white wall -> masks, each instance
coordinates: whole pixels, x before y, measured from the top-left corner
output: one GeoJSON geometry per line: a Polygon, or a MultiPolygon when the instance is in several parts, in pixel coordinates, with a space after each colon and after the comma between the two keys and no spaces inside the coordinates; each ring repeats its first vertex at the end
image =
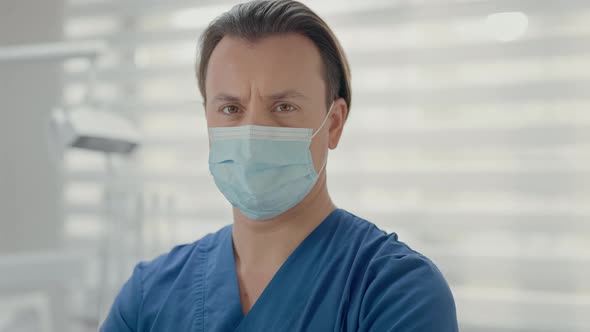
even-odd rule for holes
{"type": "MultiPolygon", "coordinates": [[[[55,247],[60,244],[62,233],[62,181],[58,174],[57,166],[48,153],[46,128],[50,110],[49,105],[56,105],[60,98],[61,84],[60,65],[54,62],[47,63],[0,63],[0,253],[35,250],[55,247]]],[[[42,1],[30,0],[2,0],[0,4],[0,46],[25,43],[49,42],[61,39],[62,9],[62,0],[46,0],[42,1]]]]}
{"type": "MultiPolygon", "coordinates": [[[[56,105],[61,96],[61,64],[54,62],[42,63],[0,63],[0,257],[8,272],[12,271],[6,265],[8,255],[41,252],[61,247],[63,235],[62,178],[55,162],[47,150],[47,126],[50,113],[50,105],[56,105]]],[[[0,5],[0,47],[15,44],[60,41],[62,34],[62,0],[1,0],[0,5]]],[[[10,283],[0,288],[0,303],[10,310],[15,310],[16,303],[8,299],[24,300],[31,294],[38,294],[49,311],[51,324],[37,322],[35,326],[27,325],[32,329],[41,331],[52,326],[52,331],[65,331],[64,289],[41,289],[31,284],[29,289],[17,288],[10,283]]],[[[1,328],[16,329],[12,324],[1,328]]],[[[27,280],[31,276],[21,276],[27,280]]]]}

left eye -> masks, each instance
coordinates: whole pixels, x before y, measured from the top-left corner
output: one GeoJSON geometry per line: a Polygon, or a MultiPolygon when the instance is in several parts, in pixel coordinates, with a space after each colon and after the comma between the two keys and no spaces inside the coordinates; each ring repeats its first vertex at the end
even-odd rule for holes
{"type": "Polygon", "coordinates": [[[275,109],[275,111],[280,112],[289,112],[295,110],[295,107],[291,105],[287,104],[280,104],[282,105],[278,105],[275,109]]]}

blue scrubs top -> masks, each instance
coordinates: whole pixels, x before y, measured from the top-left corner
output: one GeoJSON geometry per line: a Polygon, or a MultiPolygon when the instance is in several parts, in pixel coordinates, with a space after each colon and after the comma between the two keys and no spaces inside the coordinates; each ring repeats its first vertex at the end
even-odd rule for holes
{"type": "Polygon", "coordinates": [[[116,298],[109,313],[100,330],[110,332],[184,331],[199,332],[238,331],[341,331],[452,332],[458,331],[454,300],[447,283],[441,273],[431,261],[399,241],[395,233],[388,235],[373,224],[341,209],[337,209],[330,214],[294,251],[280,268],[248,313],[243,315],[234,258],[230,225],[191,244],[176,247],[170,252],[151,261],[138,264],[116,298]]]}

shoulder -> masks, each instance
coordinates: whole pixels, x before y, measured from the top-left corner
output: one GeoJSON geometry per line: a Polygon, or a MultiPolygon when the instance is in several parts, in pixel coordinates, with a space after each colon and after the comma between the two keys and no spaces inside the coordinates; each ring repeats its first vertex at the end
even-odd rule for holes
{"type": "Polygon", "coordinates": [[[457,325],[455,303],[449,286],[443,275],[434,262],[398,239],[398,235],[394,233],[387,234],[372,223],[356,216],[350,214],[351,222],[362,236],[357,256],[362,257],[364,261],[362,282],[360,288],[362,299],[358,314],[360,330],[383,331],[393,330],[398,331],[457,331],[457,325]],[[408,327],[413,325],[414,329],[408,327]]]}
{"type": "Polygon", "coordinates": [[[390,281],[392,288],[408,281],[412,287],[431,287],[448,288],[446,280],[434,262],[399,239],[396,233],[387,233],[371,222],[343,210],[340,219],[345,235],[348,244],[355,248],[357,257],[362,263],[366,281],[370,281],[376,278],[383,277],[390,281]]]}
{"type": "Polygon", "coordinates": [[[227,226],[214,233],[211,233],[192,243],[175,246],[167,253],[161,255],[149,261],[143,261],[137,264],[134,274],[138,272],[142,284],[145,289],[167,284],[167,281],[173,281],[186,270],[193,268],[197,268],[195,257],[200,252],[207,252],[219,244],[222,237],[228,234],[231,228],[227,226]]]}
{"type": "Polygon", "coordinates": [[[454,300],[449,286],[445,278],[433,261],[420,253],[411,249],[406,245],[393,239],[385,243],[381,249],[368,264],[365,274],[366,298],[375,295],[370,291],[381,289],[395,295],[399,299],[405,298],[418,306],[420,301],[425,301],[424,305],[428,304],[432,310],[447,309],[454,306],[454,300]],[[431,307],[441,305],[441,307],[431,307]]]}
{"type": "Polygon", "coordinates": [[[137,264],[129,278],[122,287],[114,301],[108,314],[99,331],[122,331],[126,332],[140,330],[142,326],[150,326],[150,322],[157,314],[161,303],[175,283],[179,280],[189,283],[192,279],[191,277],[195,269],[201,268],[194,259],[199,252],[207,252],[216,246],[223,235],[228,233],[230,227],[224,227],[220,231],[207,235],[199,240],[192,243],[176,246],[167,253],[159,256],[149,261],[143,261],[137,264]]]}
{"type": "Polygon", "coordinates": [[[439,269],[427,258],[417,253],[408,253],[400,255],[387,255],[378,257],[373,260],[366,271],[365,278],[363,299],[359,314],[360,321],[361,330],[374,331],[431,331],[458,332],[455,302],[451,291],[445,279],[439,269]]]}
{"type": "Polygon", "coordinates": [[[348,233],[358,247],[358,255],[363,255],[366,259],[368,271],[377,272],[395,267],[395,271],[399,272],[417,269],[428,271],[435,275],[442,276],[435,264],[428,258],[412,248],[407,244],[401,241],[396,233],[387,233],[371,222],[346,211],[342,210],[339,222],[343,224],[344,232],[348,233]]]}

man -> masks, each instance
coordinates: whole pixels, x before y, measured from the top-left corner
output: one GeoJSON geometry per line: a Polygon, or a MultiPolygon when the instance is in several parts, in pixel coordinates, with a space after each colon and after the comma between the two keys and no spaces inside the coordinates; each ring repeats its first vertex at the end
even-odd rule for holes
{"type": "Polygon", "coordinates": [[[295,1],[255,1],[235,6],[211,23],[202,36],[197,75],[204,102],[210,142],[209,166],[215,182],[233,208],[233,224],[190,244],[180,246],[150,262],[140,263],[122,289],[100,330],[105,331],[380,331],[447,332],[458,331],[454,301],[446,281],[433,263],[398,240],[396,234],[388,235],[369,222],[336,207],[330,198],[326,178],[328,151],[337,147],[350,109],[351,95],[348,65],[340,45],[324,21],[304,5],[295,1]]]}

